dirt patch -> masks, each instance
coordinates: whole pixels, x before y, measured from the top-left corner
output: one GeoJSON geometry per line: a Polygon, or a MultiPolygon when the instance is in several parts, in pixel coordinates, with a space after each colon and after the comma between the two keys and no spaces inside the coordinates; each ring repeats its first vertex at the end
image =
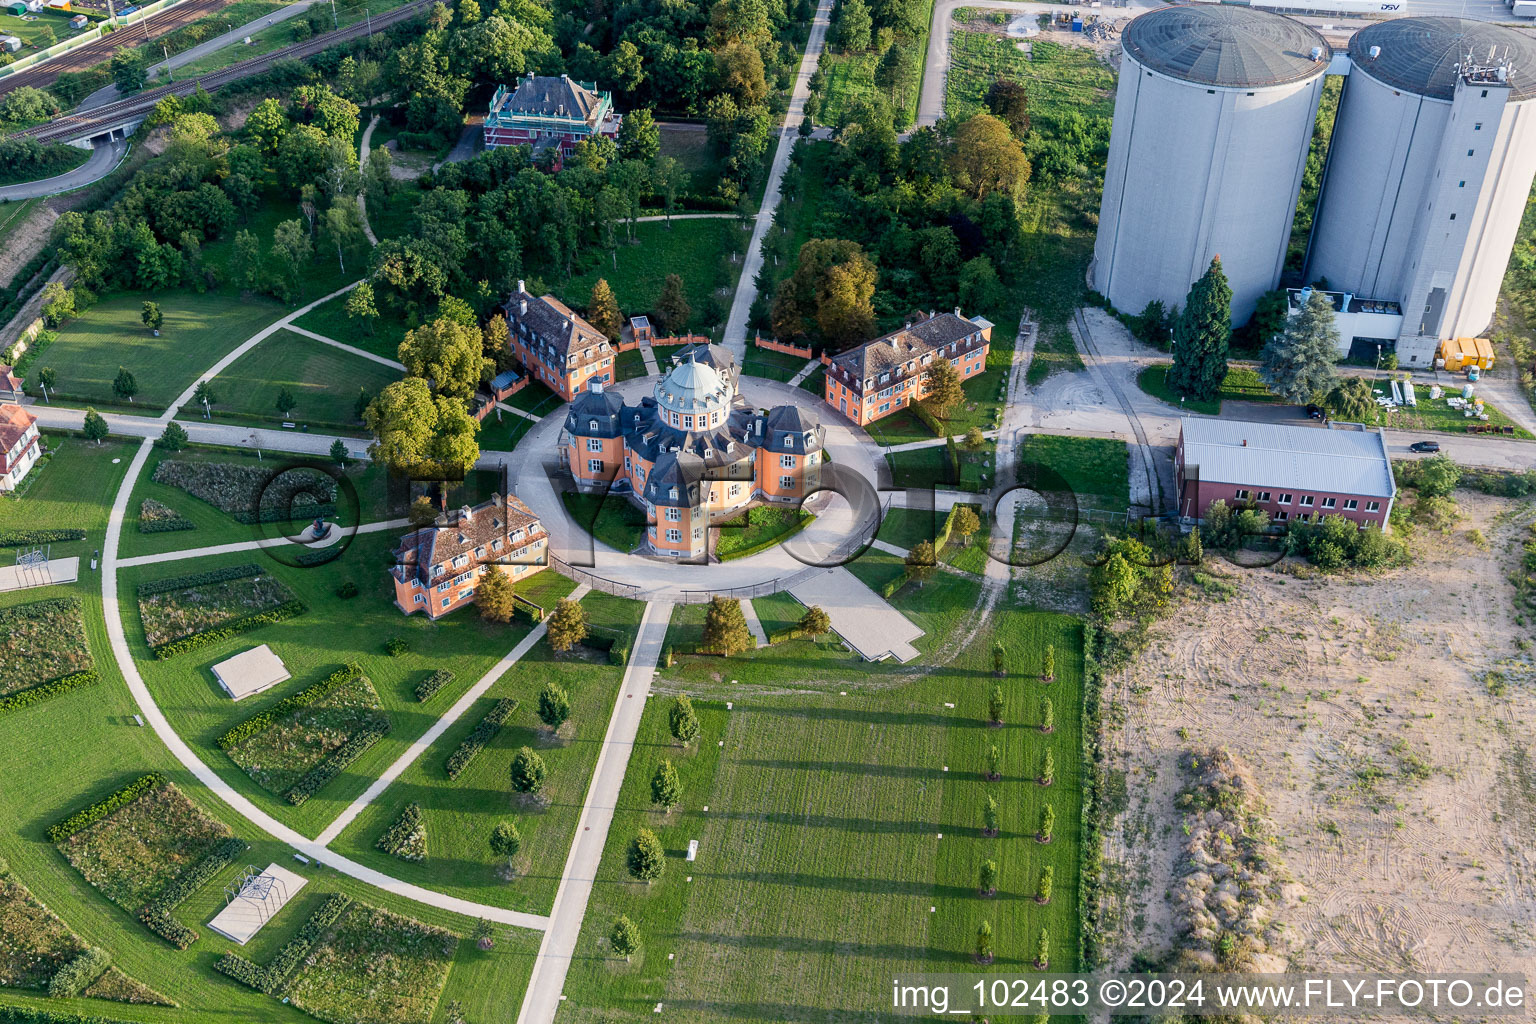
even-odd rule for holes
{"type": "Polygon", "coordinates": [[[1108,681],[1106,746],[1121,810],[1107,844],[1106,951],[1113,963],[1124,968],[1137,952],[1165,953],[1178,931],[1167,899],[1181,839],[1174,825],[1178,754],[1193,744],[1224,745],[1248,764],[1267,798],[1286,864],[1309,896],[1283,913],[1296,938],[1292,967],[1325,970],[1536,970],[1536,720],[1522,711],[1536,682],[1529,619],[1516,613],[1509,576],[1533,506],[1459,492],[1465,526],[1479,528],[1491,543],[1485,552],[1454,535],[1418,531],[1412,539],[1416,564],[1378,577],[1324,577],[1301,570],[1245,570],[1211,560],[1201,569],[1204,580],[1155,626],[1147,653],[1108,681]]]}

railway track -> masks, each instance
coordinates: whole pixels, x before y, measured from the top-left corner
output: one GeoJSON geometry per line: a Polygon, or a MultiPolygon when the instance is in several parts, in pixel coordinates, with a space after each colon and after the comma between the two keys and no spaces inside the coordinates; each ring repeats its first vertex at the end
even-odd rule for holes
{"type": "MultiPolygon", "coordinates": [[[[147,115],[160,99],[168,95],[187,96],[200,86],[208,92],[266,70],[279,61],[309,57],[337,44],[370,34],[370,23],[365,21],[246,60],[198,77],[185,79],[83,112],[64,115],[47,123],[12,133],[11,137],[29,137],[43,143],[60,142],[102,134],[140,115],[147,115]]],[[[435,0],[412,0],[404,5],[371,18],[372,30],[386,28],[427,10],[435,0]]]]}
{"type": "Polygon", "coordinates": [[[83,70],[107,60],[120,48],[145,41],[146,34],[152,40],[182,27],[194,20],[228,6],[234,0],[184,0],[143,21],[133,23],[100,38],[38,64],[0,79],[0,96],[22,86],[44,87],[53,83],[61,73],[83,70]]]}

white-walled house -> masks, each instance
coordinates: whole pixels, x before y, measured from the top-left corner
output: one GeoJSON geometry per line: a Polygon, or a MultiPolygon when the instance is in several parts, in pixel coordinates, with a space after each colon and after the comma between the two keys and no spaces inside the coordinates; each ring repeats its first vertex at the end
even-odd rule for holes
{"type": "Polygon", "coordinates": [[[0,491],[10,491],[16,489],[39,458],[41,451],[36,417],[19,405],[0,405],[0,491]]]}

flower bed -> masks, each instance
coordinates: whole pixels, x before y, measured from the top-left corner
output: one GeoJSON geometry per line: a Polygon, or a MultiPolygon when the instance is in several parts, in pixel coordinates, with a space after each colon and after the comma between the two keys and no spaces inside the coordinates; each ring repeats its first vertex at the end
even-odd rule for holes
{"type": "Polygon", "coordinates": [[[168,459],[158,465],[153,475],[153,481],[179,488],[243,522],[298,520],[333,512],[337,489],[335,479],[322,470],[302,467],[282,469],[246,464],[168,459]]]}
{"type": "Polygon", "coordinates": [[[152,499],[144,499],[141,503],[138,528],[141,533],[150,533],[171,532],[195,529],[195,524],[170,507],[152,499]]]}
{"type": "Polygon", "coordinates": [[[85,944],[68,929],[62,921],[39,902],[24,885],[8,874],[0,873],[0,986],[33,989],[45,989],[53,975],[85,950],[85,944]]]}
{"type": "Polygon", "coordinates": [[[0,611],[0,695],[13,693],[91,668],[92,660],[85,638],[82,607],[79,597],[66,597],[15,606],[0,611]]]}
{"type": "Polygon", "coordinates": [[[294,1006],[329,1024],[413,1024],[431,1019],[444,986],[459,939],[454,933],[355,902],[321,945],[317,945],[282,992],[294,1006]]]}
{"type": "Polygon", "coordinates": [[[468,766],[475,757],[499,732],[519,704],[515,699],[505,698],[497,701],[470,733],[453,752],[445,762],[445,772],[450,779],[456,779],[468,766]]]}
{"type": "Polygon", "coordinates": [[[191,586],[172,591],[139,596],[138,604],[147,642],[155,647],[218,627],[228,622],[273,609],[294,600],[294,595],[282,582],[268,574],[191,586]]]}
{"type": "Polygon", "coordinates": [[[349,678],[328,688],[320,698],[274,718],[271,725],[253,733],[227,748],[230,757],[259,785],[273,793],[286,793],[329,756],[344,746],[354,734],[389,726],[380,701],[370,681],[363,675],[349,672],[349,678]]]}
{"type": "Polygon", "coordinates": [[[380,850],[407,861],[419,862],[425,859],[427,838],[424,818],[419,804],[411,802],[376,844],[380,850]]]}
{"type": "MultiPolygon", "coordinates": [[[[58,841],[59,850],[84,879],[114,903],[133,914],[158,905],[161,897],[171,891],[185,898],[187,886],[176,884],[185,871],[203,874],[203,881],[212,876],[199,871],[205,860],[230,847],[231,832],[222,823],[206,815],[173,785],[148,776],[157,783],[129,788],[144,790],[138,797],[118,802],[114,809],[58,841]]],[[[186,929],[190,935],[164,936],[178,945],[187,944],[197,936],[186,929]]],[[[106,807],[116,802],[110,799],[97,806],[106,807]]],[[[169,913],[160,916],[169,921],[169,913]]]]}

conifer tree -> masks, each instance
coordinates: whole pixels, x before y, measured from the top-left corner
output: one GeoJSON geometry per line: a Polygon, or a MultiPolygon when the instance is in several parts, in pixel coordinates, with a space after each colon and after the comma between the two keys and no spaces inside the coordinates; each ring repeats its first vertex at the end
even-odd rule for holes
{"type": "Polygon", "coordinates": [[[1169,387],[1177,394],[1196,400],[1207,401],[1215,398],[1227,372],[1227,351],[1230,332],[1232,291],[1223,272],[1219,255],[1214,257],[1206,273],[1192,285],[1181,313],[1174,327],[1174,357],[1166,378],[1169,387]]]}

